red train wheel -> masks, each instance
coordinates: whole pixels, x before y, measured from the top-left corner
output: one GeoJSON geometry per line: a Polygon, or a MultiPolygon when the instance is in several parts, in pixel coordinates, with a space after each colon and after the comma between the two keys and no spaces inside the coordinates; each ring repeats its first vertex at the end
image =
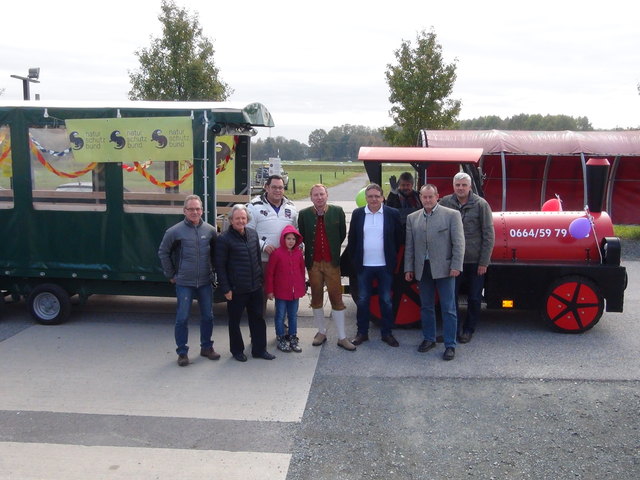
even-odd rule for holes
{"type": "Polygon", "coordinates": [[[578,276],[559,278],[551,284],[545,297],[545,304],[542,311],[543,317],[555,330],[567,333],[580,333],[590,329],[599,321],[604,310],[604,300],[597,285],[587,278],[578,276]]]}

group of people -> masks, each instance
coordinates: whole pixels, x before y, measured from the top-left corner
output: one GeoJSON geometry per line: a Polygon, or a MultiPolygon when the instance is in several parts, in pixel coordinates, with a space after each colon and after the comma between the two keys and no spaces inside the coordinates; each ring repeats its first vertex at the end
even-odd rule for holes
{"type": "Polygon", "coordinates": [[[202,221],[202,204],[198,195],[187,196],[184,205],[185,220],[167,230],[158,251],[165,276],[176,285],[177,306],[175,336],[179,366],[188,366],[187,323],[192,300],[197,297],[200,310],[200,355],[216,361],[221,356],[213,349],[212,280],[215,271],[219,290],[227,300],[230,352],[240,362],[247,361],[240,325],[241,316],[246,309],[251,339],[251,357],[270,360],[276,357],[267,351],[265,312],[267,298],[276,302],[274,320],[277,349],[283,352],[302,352],[297,332],[298,300],[306,294],[308,276],[314,325],[318,329],[311,345],[320,346],[327,341],[327,322],[323,308],[325,287],[330,304],[339,347],[351,352],[369,339],[370,301],[376,292],[380,303],[382,341],[392,347],[400,346],[392,331],[394,321],[392,290],[394,275],[404,272],[405,282],[418,281],[421,304],[420,315],[423,339],[418,348],[418,352],[427,352],[436,346],[435,294],[437,290],[442,313],[443,359],[453,360],[457,341],[464,344],[472,339],[480,313],[482,289],[494,242],[492,212],[486,201],[472,192],[471,179],[466,173],[457,173],[453,180],[454,193],[440,200],[436,186],[427,183],[416,193],[412,174],[404,172],[386,202],[381,186],[373,183],[365,188],[366,205],[353,210],[348,233],[347,254],[357,278],[357,331],[355,337],[347,339],[340,269],[342,244],[347,235],[346,218],[342,207],[328,203],[328,189],[318,183],[310,189],[311,206],[299,211],[285,195],[283,178],[274,174],[267,179],[263,193],[246,205],[234,205],[229,214],[229,228],[218,236],[214,227],[202,221]],[[468,286],[468,314],[463,320],[458,313],[458,294],[463,282],[468,286]]]}

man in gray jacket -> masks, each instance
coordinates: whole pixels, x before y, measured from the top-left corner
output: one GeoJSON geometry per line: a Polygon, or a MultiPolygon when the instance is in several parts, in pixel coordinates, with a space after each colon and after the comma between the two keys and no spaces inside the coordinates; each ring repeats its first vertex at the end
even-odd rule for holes
{"type": "Polygon", "coordinates": [[[491,209],[487,201],[471,191],[471,178],[467,173],[461,172],[454,176],[453,181],[454,193],[446,196],[440,200],[440,205],[455,209],[460,212],[464,228],[465,244],[464,264],[462,274],[456,278],[456,297],[457,299],[462,283],[466,284],[468,297],[466,318],[462,318],[458,310],[458,339],[460,343],[468,343],[474,333],[480,316],[482,295],[485,277],[494,245],[495,237],[492,213],[491,209]]]}
{"type": "Polygon", "coordinates": [[[211,253],[215,247],[216,233],[215,227],[202,221],[202,202],[196,194],[185,197],[184,208],[185,219],[167,230],[160,245],[158,253],[164,274],[176,288],[177,305],[175,333],[179,366],[189,366],[188,349],[188,319],[193,297],[197,298],[201,316],[200,327],[200,355],[215,361],[221,357],[213,348],[212,334],[213,326],[212,297],[212,287],[213,271],[211,253]]]}
{"type": "Polygon", "coordinates": [[[462,222],[459,212],[439,205],[437,188],[430,183],[421,187],[420,196],[424,208],[411,214],[407,217],[404,265],[405,280],[410,282],[415,278],[418,282],[421,305],[420,317],[422,324],[423,341],[418,348],[418,352],[427,352],[436,346],[435,293],[437,288],[442,313],[444,341],[445,345],[444,360],[452,360],[455,356],[457,321],[455,291],[455,279],[462,270],[465,244],[462,222]]]}

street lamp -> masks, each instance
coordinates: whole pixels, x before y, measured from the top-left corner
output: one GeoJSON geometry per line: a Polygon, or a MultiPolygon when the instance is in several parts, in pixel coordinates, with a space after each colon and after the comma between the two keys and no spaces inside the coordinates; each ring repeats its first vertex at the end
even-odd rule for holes
{"type": "Polygon", "coordinates": [[[30,100],[30,83],[40,83],[38,79],[39,77],[40,67],[34,67],[29,69],[27,77],[16,75],[11,75],[12,78],[16,78],[22,80],[23,84],[23,96],[24,100],[30,100]]]}

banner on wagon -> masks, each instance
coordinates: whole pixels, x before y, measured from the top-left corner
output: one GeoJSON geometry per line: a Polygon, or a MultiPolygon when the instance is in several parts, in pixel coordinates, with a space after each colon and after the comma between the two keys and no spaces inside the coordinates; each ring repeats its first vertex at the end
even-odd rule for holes
{"type": "Polygon", "coordinates": [[[193,160],[193,143],[192,120],[188,117],[152,117],[146,118],[77,119],[65,121],[74,160],[82,163],[103,162],[120,162],[124,163],[154,161],[176,161],[193,160]]]}

